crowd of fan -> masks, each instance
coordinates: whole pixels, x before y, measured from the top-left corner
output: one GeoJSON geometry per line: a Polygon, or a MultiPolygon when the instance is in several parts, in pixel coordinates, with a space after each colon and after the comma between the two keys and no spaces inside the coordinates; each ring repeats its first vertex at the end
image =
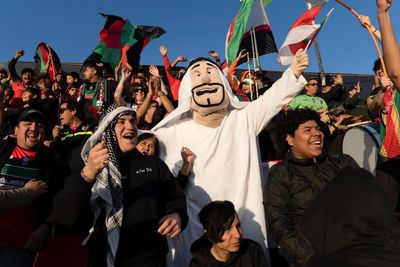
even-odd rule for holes
{"type": "MultiPolygon", "coordinates": [[[[17,62],[25,53],[19,49],[8,65],[8,70],[0,67],[0,120],[2,141],[0,159],[1,173],[0,260],[7,266],[33,266],[52,266],[48,262],[59,262],[60,244],[73,244],[65,251],[76,256],[63,258],[63,266],[85,266],[88,257],[93,266],[105,266],[103,262],[93,260],[99,252],[106,255],[106,245],[99,250],[85,250],[79,245],[87,232],[89,225],[69,221],[72,216],[60,207],[69,201],[69,194],[81,193],[87,198],[91,187],[81,185],[75,193],[68,192],[69,187],[79,186],[67,179],[77,173],[87,182],[93,182],[94,157],[107,157],[107,162],[112,160],[112,148],[103,142],[93,147],[85,163],[80,156],[85,145],[113,106],[128,107],[130,111],[122,111],[114,125],[150,130],[178,107],[180,83],[187,69],[176,65],[188,60],[181,55],[170,64],[166,47],[160,46],[160,52],[165,66],[159,67],[153,65],[135,72],[128,66],[113,74],[104,73],[103,62],[85,62],[81,72],[57,73],[54,78],[25,67],[19,76],[15,68],[17,62]],[[27,207],[33,201],[36,209],[27,207]],[[37,256],[32,252],[41,251],[37,256]]],[[[264,190],[265,211],[272,237],[281,247],[291,266],[336,266],[328,264],[358,261],[356,254],[362,252],[347,247],[336,240],[337,247],[317,239],[322,235],[335,238],[334,234],[351,243],[355,241],[348,237],[343,229],[336,228],[321,219],[321,225],[315,225],[312,215],[320,217],[320,210],[331,205],[328,194],[341,199],[328,215],[333,216],[335,209],[344,209],[349,200],[362,217],[372,215],[345,191],[338,195],[335,186],[341,189],[363,184],[358,178],[362,177],[370,186],[361,186],[362,194],[375,194],[377,201],[361,198],[375,212],[388,211],[381,216],[390,216],[396,207],[398,190],[390,191],[391,180],[368,178],[372,174],[358,171],[359,166],[352,158],[342,154],[342,141],[347,129],[362,122],[380,123],[383,93],[394,84],[385,76],[379,60],[373,65],[374,77],[373,88],[360,88],[359,83],[345,89],[342,75],[336,75],[324,85],[317,76],[309,78],[302,93],[288,103],[283,103],[282,110],[259,135],[260,152],[263,162],[284,160],[271,169],[264,190]],[[330,181],[329,191],[319,196],[321,207],[310,202],[339,171],[343,177],[352,173],[351,179],[330,181]],[[309,150],[301,148],[299,135],[305,136],[310,132],[309,150]],[[369,98],[360,99],[360,90],[370,90],[369,98]],[[385,189],[375,193],[376,185],[380,184],[385,189]],[[380,199],[381,195],[390,199],[390,205],[380,199]],[[326,232],[315,235],[317,227],[326,232]]],[[[200,210],[199,219],[206,233],[192,244],[192,266],[226,266],[217,264],[226,262],[235,266],[269,266],[261,247],[254,241],[243,239],[238,216],[230,201],[214,201],[200,210]]],[[[226,76],[237,101],[256,102],[274,83],[263,71],[240,71],[236,69],[239,61],[246,56],[246,51],[241,51],[228,70],[226,76]]],[[[179,185],[167,216],[160,221],[159,234],[176,237],[187,223],[187,216],[178,208],[185,203],[183,193],[195,157],[189,147],[177,147],[182,156],[182,165],[176,180],[179,185]]],[[[397,226],[391,223],[382,226],[380,221],[356,236],[357,241],[384,245],[390,258],[400,247],[397,226]],[[384,229],[383,243],[373,235],[384,229]]],[[[144,132],[135,139],[136,150],[144,155],[158,156],[161,147],[155,134],[144,132]]],[[[121,264],[130,252],[123,249],[125,242],[139,251],[147,242],[134,245],[122,237],[118,256],[121,264]]],[[[288,264],[270,248],[270,263],[274,266],[288,266],[288,264]]],[[[383,263],[374,258],[367,264],[347,266],[376,266],[383,263]]],[[[221,68],[219,54],[211,49],[210,55],[221,68]]],[[[354,222],[354,218],[341,214],[340,223],[354,222]]],[[[140,159],[147,164],[156,164],[162,170],[164,165],[140,159]]],[[[92,238],[91,243],[101,244],[106,241],[92,238]]],[[[121,138],[132,139],[133,132],[129,132],[121,138]]],[[[389,267],[394,262],[400,263],[395,259],[386,261],[389,267]]],[[[120,139],[117,134],[118,147],[123,150],[120,139]]],[[[149,234],[149,242],[159,242],[149,234]]],[[[159,266],[156,260],[152,264],[139,266],[159,266]]],[[[144,236],[139,228],[135,233],[144,236]]],[[[121,175],[125,167],[121,163],[121,175]]],[[[72,204],[69,209],[75,212],[72,204]]],[[[148,226],[142,225],[145,232],[148,226]]]]}

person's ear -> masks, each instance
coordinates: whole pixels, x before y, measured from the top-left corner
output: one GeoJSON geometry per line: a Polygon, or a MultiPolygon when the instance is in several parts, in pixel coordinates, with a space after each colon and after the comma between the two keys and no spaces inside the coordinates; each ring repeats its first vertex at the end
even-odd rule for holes
{"type": "Polygon", "coordinates": [[[76,109],[74,109],[70,112],[75,116],[76,112],[76,109]]]}
{"type": "Polygon", "coordinates": [[[293,136],[292,136],[288,134],[287,135],[286,140],[289,146],[291,147],[294,145],[293,138],[294,140],[293,136]]]}

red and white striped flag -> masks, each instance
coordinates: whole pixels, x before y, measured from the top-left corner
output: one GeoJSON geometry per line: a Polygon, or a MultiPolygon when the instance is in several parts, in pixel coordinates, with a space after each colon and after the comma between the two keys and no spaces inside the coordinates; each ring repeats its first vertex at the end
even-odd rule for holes
{"type": "Polygon", "coordinates": [[[291,27],[287,36],[284,42],[279,51],[280,60],[282,65],[288,65],[292,63],[295,53],[300,49],[306,47],[309,40],[313,35],[319,28],[321,24],[315,24],[314,21],[320,10],[322,6],[316,6],[306,11],[306,12],[301,15],[291,27]]]}

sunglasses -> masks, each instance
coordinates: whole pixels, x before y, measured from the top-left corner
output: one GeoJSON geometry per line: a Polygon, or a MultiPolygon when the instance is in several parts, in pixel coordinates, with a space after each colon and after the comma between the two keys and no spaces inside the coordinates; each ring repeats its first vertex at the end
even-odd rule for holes
{"type": "Polygon", "coordinates": [[[315,83],[312,83],[307,85],[311,86],[317,86],[319,84],[315,83]]]}
{"type": "Polygon", "coordinates": [[[65,108],[59,108],[59,113],[62,114],[67,110],[69,109],[65,108]]]}
{"type": "Polygon", "coordinates": [[[136,92],[134,93],[141,91],[139,92],[144,92],[146,91],[142,88],[136,88],[132,91],[134,92],[136,92]]]}

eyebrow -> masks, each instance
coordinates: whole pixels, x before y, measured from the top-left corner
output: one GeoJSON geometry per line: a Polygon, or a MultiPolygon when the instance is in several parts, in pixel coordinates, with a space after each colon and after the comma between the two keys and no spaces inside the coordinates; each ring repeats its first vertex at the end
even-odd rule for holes
{"type": "Polygon", "coordinates": [[[211,66],[211,67],[216,68],[213,64],[209,63],[206,63],[206,65],[211,66]]]}
{"type": "Polygon", "coordinates": [[[200,64],[197,64],[193,66],[192,69],[192,70],[200,66],[200,64]]]}

